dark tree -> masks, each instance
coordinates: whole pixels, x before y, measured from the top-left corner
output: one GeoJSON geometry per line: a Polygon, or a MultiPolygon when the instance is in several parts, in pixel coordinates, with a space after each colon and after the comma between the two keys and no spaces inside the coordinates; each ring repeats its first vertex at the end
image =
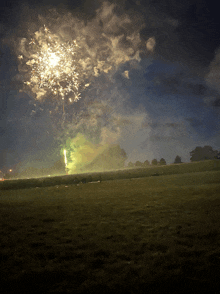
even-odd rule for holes
{"type": "Polygon", "coordinates": [[[143,164],[144,167],[148,167],[150,164],[150,163],[147,159],[143,164]]]}
{"type": "Polygon", "coordinates": [[[174,161],[174,164],[177,164],[182,163],[181,158],[181,157],[177,155],[174,161]]]}
{"type": "Polygon", "coordinates": [[[125,164],[124,166],[127,157],[126,153],[123,148],[122,150],[119,145],[113,144],[115,145],[111,145],[100,154],[90,163],[81,168],[80,171],[84,172],[85,171],[89,171],[106,170],[110,170],[124,168],[125,164]]]}
{"type": "Polygon", "coordinates": [[[11,174],[9,173],[5,173],[4,177],[2,178],[6,179],[10,179],[11,178],[11,174]]]}
{"type": "Polygon", "coordinates": [[[123,168],[125,166],[125,162],[127,158],[127,155],[124,149],[123,149],[118,145],[113,145],[109,147],[108,153],[111,158],[111,163],[112,167],[117,168],[123,168]]]}
{"type": "Polygon", "coordinates": [[[129,161],[128,166],[130,168],[134,167],[134,165],[131,161],[130,163],[129,161]]]}
{"type": "Polygon", "coordinates": [[[142,167],[143,165],[140,161],[136,161],[135,166],[138,167],[142,167]]]}
{"type": "Polygon", "coordinates": [[[190,157],[191,155],[190,161],[196,161],[211,160],[215,158],[216,155],[217,157],[218,151],[216,150],[212,150],[214,149],[210,146],[205,146],[203,147],[197,147],[192,151],[190,153],[190,157]]]}
{"type": "Polygon", "coordinates": [[[61,157],[59,160],[54,163],[54,165],[51,169],[52,173],[56,173],[63,174],[65,173],[65,168],[64,157],[61,157]]]}
{"type": "Polygon", "coordinates": [[[153,165],[157,165],[158,163],[157,159],[153,159],[151,163],[153,165]]]}
{"type": "Polygon", "coordinates": [[[164,158],[161,158],[159,164],[162,165],[166,165],[166,162],[164,158]]]}
{"type": "Polygon", "coordinates": [[[4,179],[4,174],[1,170],[0,173],[0,180],[4,179]]]}
{"type": "Polygon", "coordinates": [[[38,177],[42,176],[41,173],[40,169],[30,166],[28,167],[23,171],[22,172],[20,175],[23,177],[27,178],[38,177]]]}
{"type": "Polygon", "coordinates": [[[215,157],[215,159],[220,159],[220,152],[218,152],[218,153],[215,157]]]}

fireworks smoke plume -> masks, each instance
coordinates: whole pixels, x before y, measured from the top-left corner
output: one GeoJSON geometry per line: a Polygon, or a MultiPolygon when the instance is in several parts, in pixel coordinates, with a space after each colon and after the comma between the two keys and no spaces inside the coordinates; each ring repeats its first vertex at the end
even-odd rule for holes
{"type": "MultiPolygon", "coordinates": [[[[36,12],[26,7],[23,17],[16,35],[11,41],[19,63],[18,68],[19,72],[15,78],[20,85],[20,91],[28,93],[35,105],[39,105],[46,110],[53,103],[53,109],[48,110],[54,122],[54,127],[57,140],[62,143],[62,149],[66,148],[65,144],[69,138],[76,138],[78,133],[84,137],[86,146],[93,150],[91,158],[100,153],[103,146],[120,143],[122,132],[125,138],[130,137],[140,129],[146,117],[144,110],[136,114],[133,108],[129,106],[129,94],[123,88],[120,79],[117,78],[118,73],[125,84],[130,82],[130,71],[140,68],[141,54],[153,53],[156,42],[151,34],[148,41],[141,39],[140,32],[145,25],[142,16],[137,13],[126,13],[122,6],[107,2],[103,2],[93,18],[83,19],[65,10],[61,13],[54,9],[48,9],[47,13],[39,13],[36,18],[36,12]],[[64,126],[59,119],[63,110],[60,104],[65,102],[65,114],[67,118],[64,126]]],[[[84,150],[82,145],[80,153],[84,150]]]]}
{"type": "MultiPolygon", "coordinates": [[[[37,31],[30,31],[30,28],[27,33],[28,37],[25,37],[25,31],[20,39],[18,49],[16,48],[16,53],[19,60],[19,73],[18,78],[22,80],[23,84],[22,91],[26,91],[31,90],[35,98],[39,100],[50,97],[57,98],[58,94],[62,99],[67,96],[70,103],[76,101],[80,98],[83,89],[89,86],[93,79],[103,73],[107,74],[115,71],[121,65],[132,60],[140,61],[140,51],[143,46],[140,36],[140,31],[143,26],[140,19],[136,17],[135,21],[129,17],[122,9],[120,18],[115,11],[122,8],[104,1],[102,5],[96,12],[96,17],[86,23],[70,13],[66,11],[65,15],[59,15],[55,9],[50,9],[46,16],[39,15],[37,21],[40,26],[37,31]]],[[[29,27],[36,28],[36,25],[30,26],[28,22],[24,23],[29,27]]],[[[153,50],[154,44],[149,49],[153,50]]],[[[129,72],[124,72],[127,76],[129,72]]]]}

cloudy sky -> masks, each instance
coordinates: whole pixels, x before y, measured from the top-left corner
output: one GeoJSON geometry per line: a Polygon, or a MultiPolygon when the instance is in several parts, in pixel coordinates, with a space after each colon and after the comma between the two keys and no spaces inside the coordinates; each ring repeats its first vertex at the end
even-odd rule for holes
{"type": "Polygon", "coordinates": [[[164,158],[168,163],[172,163],[177,155],[181,156],[183,162],[190,162],[190,152],[197,146],[211,145],[215,150],[220,150],[220,24],[217,4],[213,1],[189,0],[131,1],[67,1],[35,1],[7,1],[7,7],[1,7],[0,14],[0,167],[13,167],[19,163],[38,167],[52,165],[60,156],[60,144],[65,144],[66,139],[80,133],[95,144],[119,144],[127,153],[129,162],[141,161],[164,158]],[[43,92],[36,87],[24,87],[24,83],[30,74],[30,67],[25,63],[33,57],[33,53],[28,46],[33,38],[40,43],[43,25],[49,28],[52,35],[67,43],[76,40],[81,47],[76,56],[81,88],[81,98],[76,102],[69,104],[70,94],[66,102],[64,116],[62,102],[47,91],[43,92]],[[83,88],[86,82],[89,86],[83,88]]]}

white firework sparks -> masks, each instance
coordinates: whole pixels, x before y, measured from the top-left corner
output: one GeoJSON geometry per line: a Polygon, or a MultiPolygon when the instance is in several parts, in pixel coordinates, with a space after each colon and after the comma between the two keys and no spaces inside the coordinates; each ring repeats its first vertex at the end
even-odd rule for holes
{"type": "MultiPolygon", "coordinates": [[[[49,29],[44,26],[43,31],[41,28],[40,34],[35,32],[36,38],[29,42],[31,52],[31,58],[25,63],[31,68],[29,80],[23,82],[28,85],[37,96],[41,96],[49,90],[55,95],[59,95],[63,100],[64,97],[72,92],[73,96],[69,101],[77,101],[80,97],[80,87],[79,74],[76,60],[77,50],[79,49],[76,40],[67,43],[61,42],[57,36],[50,33],[49,29]]],[[[22,61],[23,56],[17,57],[22,61]]]]}
{"type": "MultiPolygon", "coordinates": [[[[80,20],[68,13],[65,16],[55,12],[48,17],[40,16],[42,23],[50,22],[50,29],[44,25],[32,34],[32,30],[28,28],[28,34],[31,34],[30,38],[23,38],[19,40],[19,44],[15,49],[19,62],[19,74],[16,78],[24,83],[21,91],[28,93],[32,92],[37,100],[52,99],[58,99],[64,104],[71,103],[80,99],[82,91],[89,92],[89,86],[96,82],[98,77],[102,75],[108,75],[110,80],[121,65],[131,61],[132,68],[141,60],[139,55],[142,44],[139,32],[141,26],[135,25],[126,13],[120,18],[113,18],[115,23],[112,30],[112,17],[114,5],[109,6],[104,5],[97,12],[97,17],[86,23],[80,20]],[[100,23],[106,23],[102,27],[100,23]]],[[[147,50],[144,45],[144,50],[147,50]]]]}

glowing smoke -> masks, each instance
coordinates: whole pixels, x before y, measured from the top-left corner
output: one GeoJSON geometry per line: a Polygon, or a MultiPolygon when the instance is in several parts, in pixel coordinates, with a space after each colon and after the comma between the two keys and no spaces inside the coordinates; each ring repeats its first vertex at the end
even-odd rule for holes
{"type": "Polygon", "coordinates": [[[220,78],[220,65],[219,67],[220,61],[220,48],[217,49],[216,54],[212,62],[210,63],[209,70],[208,74],[206,76],[206,80],[209,85],[220,92],[220,82],[219,84],[220,78]]]}
{"type": "Polygon", "coordinates": [[[66,146],[67,150],[65,158],[66,166],[67,170],[71,172],[72,173],[78,171],[90,163],[109,146],[106,143],[105,145],[95,144],[91,143],[83,134],[78,133],[75,137],[76,138],[69,138],[66,142],[66,146]]]}
{"type": "MultiPolygon", "coordinates": [[[[104,2],[96,12],[96,16],[86,22],[66,11],[63,15],[54,9],[49,9],[46,15],[39,15],[37,21],[24,22],[20,27],[25,28],[19,32],[18,39],[14,38],[14,48],[20,62],[17,80],[23,84],[21,91],[31,92],[36,99],[45,101],[44,107],[51,97],[55,102],[58,93],[61,98],[67,97],[69,102],[74,101],[81,97],[80,108],[75,105],[66,107],[66,114],[71,117],[63,128],[56,128],[57,138],[64,145],[68,138],[78,138],[77,134],[83,134],[84,139],[80,138],[81,146],[76,153],[72,152],[71,165],[79,166],[89,161],[106,148],[106,144],[119,143],[122,135],[129,138],[139,130],[146,117],[145,110],[135,116],[133,108],[129,106],[129,94],[118,87],[118,82],[115,78],[115,73],[121,70],[121,66],[125,67],[122,74],[129,82],[130,78],[130,70],[138,67],[141,60],[140,55],[147,52],[153,52],[155,45],[155,40],[152,36],[147,43],[141,39],[140,32],[144,25],[142,18],[136,14],[129,15],[117,5],[104,2]]],[[[53,119],[57,120],[57,113],[62,109],[56,106],[53,119]]],[[[69,153],[67,146],[63,146],[67,151],[67,158],[69,153]]]]}
{"type": "MultiPolygon", "coordinates": [[[[33,59],[33,44],[29,44],[33,38],[40,40],[44,33],[41,29],[45,26],[50,29],[52,35],[66,46],[76,40],[79,47],[72,48],[77,52],[73,55],[77,64],[78,80],[82,78],[81,86],[90,85],[84,92],[80,90],[82,99],[76,104],[66,106],[66,114],[72,116],[66,123],[63,129],[57,131],[57,136],[63,144],[68,137],[74,138],[79,133],[83,134],[89,142],[95,144],[102,143],[129,142],[127,150],[129,154],[136,152],[135,159],[143,160],[155,156],[155,144],[159,145],[158,140],[152,145],[148,135],[143,134],[141,126],[147,116],[144,107],[141,114],[136,114],[134,109],[128,105],[129,95],[120,85],[121,80],[117,78],[120,74],[124,78],[123,82],[127,85],[134,83],[137,89],[132,98],[150,99],[150,94],[146,93],[146,79],[140,84],[139,80],[143,75],[142,71],[134,81],[132,74],[132,68],[137,68],[143,65],[142,54],[148,52],[162,55],[172,60],[181,55],[171,53],[183,52],[186,48],[175,50],[178,39],[175,33],[177,22],[168,18],[165,22],[158,9],[154,14],[150,9],[146,9],[143,13],[145,20],[138,14],[126,12],[116,4],[101,1],[102,5],[96,12],[93,18],[87,17],[75,16],[68,11],[63,11],[52,9],[42,8],[43,13],[38,13],[36,8],[32,11],[28,8],[20,17],[16,32],[12,33],[12,41],[14,45],[16,56],[20,56],[19,74],[16,80],[22,83],[31,79],[31,67],[25,63],[33,59]],[[140,145],[146,140],[147,152],[145,149],[142,159],[140,158],[140,145]],[[145,22],[147,30],[142,31],[145,22]]],[[[50,98],[49,92],[46,87],[34,90],[36,95],[44,100],[43,108],[47,110],[48,102],[50,98]]],[[[62,59],[54,52],[50,52],[48,61],[50,66],[56,67],[62,59]]],[[[61,108],[56,105],[52,118],[58,121],[61,108]]],[[[74,100],[74,92],[67,92],[68,99],[74,100]]],[[[148,102],[148,113],[156,118],[155,112],[151,110],[148,102]]],[[[159,108],[160,104],[155,103],[152,108],[159,108]]],[[[150,123],[146,132],[152,131],[150,123]]],[[[167,148],[171,151],[171,139],[167,148]]],[[[217,83],[219,73],[216,72],[217,83]]],[[[177,146],[175,141],[172,146],[177,146]]],[[[65,83],[60,86],[65,87],[65,83]]],[[[184,153],[184,148],[180,151],[184,153]]],[[[26,90],[28,86],[24,85],[26,90]]]]}
{"type": "MultiPolygon", "coordinates": [[[[143,27],[141,20],[137,18],[135,22],[122,10],[120,17],[116,15],[115,10],[120,8],[117,5],[104,2],[101,8],[96,11],[96,17],[85,24],[85,22],[75,17],[67,11],[65,15],[59,15],[56,10],[49,10],[47,17],[39,15],[39,22],[41,25],[37,31],[29,32],[30,38],[24,36],[20,39],[18,49],[16,48],[17,55],[20,62],[19,71],[26,86],[22,90],[28,90],[27,85],[37,99],[48,98],[52,92],[53,96],[59,95],[63,98],[68,95],[69,101],[76,101],[80,98],[81,92],[84,88],[89,86],[94,77],[98,77],[101,73],[113,73],[121,65],[132,60],[140,61],[140,54],[142,43],[139,32],[143,27]]],[[[155,40],[151,37],[147,43],[147,50],[152,51],[155,45],[155,40]]],[[[130,76],[127,70],[125,76],[130,76]]]]}

